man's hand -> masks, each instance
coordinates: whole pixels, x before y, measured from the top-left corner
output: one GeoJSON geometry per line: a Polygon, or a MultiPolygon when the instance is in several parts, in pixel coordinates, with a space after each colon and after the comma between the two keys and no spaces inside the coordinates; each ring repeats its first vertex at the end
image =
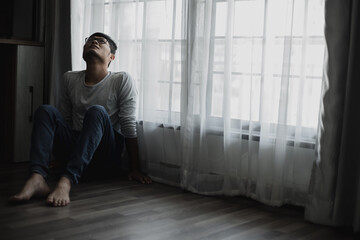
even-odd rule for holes
{"type": "Polygon", "coordinates": [[[152,183],[152,182],[151,178],[144,174],[138,169],[140,169],[139,158],[139,152],[137,138],[125,138],[125,143],[127,150],[129,154],[131,167],[132,170],[128,175],[129,180],[135,180],[139,182],[144,184],[148,184],[152,183]]]}
{"type": "Polygon", "coordinates": [[[148,176],[143,174],[139,171],[131,171],[128,175],[129,180],[135,180],[143,184],[148,184],[152,183],[152,179],[148,176]]]}

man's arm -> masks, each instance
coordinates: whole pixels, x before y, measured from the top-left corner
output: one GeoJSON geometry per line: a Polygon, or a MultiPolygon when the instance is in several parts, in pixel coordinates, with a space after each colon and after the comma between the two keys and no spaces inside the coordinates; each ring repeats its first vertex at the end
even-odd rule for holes
{"type": "Polygon", "coordinates": [[[137,92],[134,80],[132,79],[130,75],[126,73],[122,75],[122,79],[116,82],[120,85],[118,86],[119,92],[118,91],[119,110],[119,117],[121,128],[121,132],[125,137],[125,143],[127,151],[129,155],[130,164],[130,171],[128,175],[129,179],[133,179],[138,181],[142,183],[152,183],[151,178],[142,173],[140,169],[139,153],[139,149],[137,140],[136,129],[136,108],[137,92]]]}
{"type": "Polygon", "coordinates": [[[127,151],[129,155],[130,161],[130,171],[128,175],[128,176],[130,180],[134,179],[142,183],[146,183],[148,184],[152,182],[151,178],[144,174],[140,171],[139,152],[137,138],[125,138],[125,143],[127,151]]]}

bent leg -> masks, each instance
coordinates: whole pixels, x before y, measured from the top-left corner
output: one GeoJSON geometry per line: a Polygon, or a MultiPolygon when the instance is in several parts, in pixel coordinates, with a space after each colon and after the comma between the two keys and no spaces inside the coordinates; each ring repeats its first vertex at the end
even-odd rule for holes
{"type": "MultiPolygon", "coordinates": [[[[59,111],[54,107],[50,105],[42,105],[36,110],[31,140],[30,161],[30,172],[34,173],[35,172],[41,175],[46,179],[47,179],[49,172],[49,165],[53,150],[57,152],[54,154],[64,158],[70,155],[76,139],[73,132],[67,124],[59,111]]],[[[67,159],[61,159],[64,161],[67,159]]]]}
{"type": "Polygon", "coordinates": [[[77,141],[76,146],[68,162],[64,176],[68,177],[73,184],[77,184],[84,170],[89,164],[93,158],[95,151],[99,161],[103,161],[104,164],[108,164],[108,160],[114,161],[114,159],[120,161],[120,150],[124,147],[118,145],[115,137],[115,133],[111,124],[111,121],[104,107],[96,105],[88,109],[84,117],[83,126],[77,141]]]}
{"type": "Polygon", "coordinates": [[[30,161],[30,169],[31,175],[25,184],[21,192],[9,198],[9,202],[21,202],[29,200],[33,196],[46,196],[49,194],[50,190],[45,180],[48,175],[48,166],[50,161],[54,137],[57,133],[71,131],[67,126],[59,111],[55,107],[48,105],[42,105],[36,110],[34,121],[31,140],[30,161]]]}
{"type": "Polygon", "coordinates": [[[69,158],[65,171],[54,191],[50,193],[47,199],[47,203],[56,206],[66,206],[70,201],[69,195],[71,187],[71,184],[77,184],[85,169],[93,159],[95,152],[101,157],[99,159],[106,162],[109,159],[116,159],[120,160],[120,154],[115,154],[119,152],[116,144],[116,140],[114,131],[112,127],[110,119],[104,107],[95,105],[89,108],[86,113],[83,122],[83,127],[78,136],[72,153],[69,158]]]}

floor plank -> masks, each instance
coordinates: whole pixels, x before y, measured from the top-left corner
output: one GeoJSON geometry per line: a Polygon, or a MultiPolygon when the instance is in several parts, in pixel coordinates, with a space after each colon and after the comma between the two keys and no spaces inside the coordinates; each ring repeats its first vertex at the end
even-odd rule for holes
{"type": "MultiPolygon", "coordinates": [[[[337,229],[308,223],[303,220],[303,211],[298,208],[271,208],[244,197],[212,197],[193,194],[180,189],[156,183],[145,185],[123,179],[112,179],[83,182],[73,188],[71,194],[71,202],[69,206],[61,208],[48,207],[45,203],[45,199],[34,199],[25,204],[17,205],[9,205],[7,201],[8,197],[20,190],[27,177],[27,164],[0,164],[0,239],[37,239],[52,239],[56,240],[65,239],[90,239],[94,240],[115,239],[167,240],[188,239],[221,239],[225,240],[250,239],[264,240],[283,239],[357,239],[352,234],[342,232],[337,229]]],[[[49,185],[53,187],[56,183],[55,179],[50,179],[49,185]]]]}

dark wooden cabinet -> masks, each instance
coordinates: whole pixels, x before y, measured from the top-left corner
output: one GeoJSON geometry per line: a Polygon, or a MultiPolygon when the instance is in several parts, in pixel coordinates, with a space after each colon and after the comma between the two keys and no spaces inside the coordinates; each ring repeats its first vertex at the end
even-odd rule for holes
{"type": "Polygon", "coordinates": [[[45,10],[46,0],[11,0],[7,1],[3,1],[0,10],[0,79],[1,83],[0,92],[0,102],[2,113],[0,119],[0,135],[1,139],[0,150],[0,162],[17,162],[28,161],[33,115],[36,108],[43,103],[44,83],[44,50],[45,10]]]}
{"type": "Polygon", "coordinates": [[[18,39],[30,41],[44,41],[44,32],[45,20],[44,16],[45,12],[45,0],[7,0],[2,2],[0,9],[0,39],[18,39]]]}
{"type": "Polygon", "coordinates": [[[34,112],[38,106],[43,103],[44,69],[44,48],[40,43],[32,42],[24,42],[4,40],[0,40],[0,51],[2,56],[0,59],[0,72],[3,74],[1,78],[2,86],[0,89],[0,102],[3,115],[0,119],[1,133],[1,162],[19,162],[28,161],[32,124],[34,112]]]}

